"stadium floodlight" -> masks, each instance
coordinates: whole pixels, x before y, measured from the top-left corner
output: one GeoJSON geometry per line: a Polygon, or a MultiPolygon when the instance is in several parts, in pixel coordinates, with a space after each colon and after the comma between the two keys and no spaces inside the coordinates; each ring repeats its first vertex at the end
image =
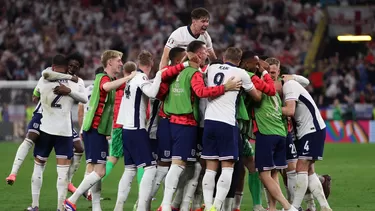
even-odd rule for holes
{"type": "Polygon", "coordinates": [[[369,35],[341,35],[337,36],[338,41],[355,41],[353,42],[358,41],[371,41],[372,39],[373,38],[369,35]]]}

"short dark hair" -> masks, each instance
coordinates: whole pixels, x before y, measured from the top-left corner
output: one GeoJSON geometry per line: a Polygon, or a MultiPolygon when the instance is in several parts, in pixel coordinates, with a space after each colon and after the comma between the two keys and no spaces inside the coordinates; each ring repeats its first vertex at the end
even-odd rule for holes
{"type": "Polygon", "coordinates": [[[193,10],[192,10],[191,14],[191,18],[194,19],[208,18],[209,20],[210,16],[210,15],[208,11],[204,8],[200,7],[201,8],[196,8],[193,10]]]}
{"type": "Polygon", "coordinates": [[[67,66],[68,64],[67,60],[65,56],[60,54],[58,54],[54,56],[52,60],[52,65],[63,66],[67,66]]]}
{"type": "Polygon", "coordinates": [[[104,69],[101,65],[101,67],[98,67],[95,71],[95,75],[102,73],[104,73],[104,69]]]}
{"type": "Polygon", "coordinates": [[[241,61],[253,58],[256,56],[256,53],[252,51],[244,51],[242,54],[241,61]]]}
{"type": "Polygon", "coordinates": [[[75,60],[79,62],[80,66],[80,68],[83,68],[84,66],[84,59],[82,55],[76,52],[77,53],[75,53],[68,55],[66,59],[67,59],[67,61],[71,60],[75,60]]]}
{"type": "Polygon", "coordinates": [[[195,41],[190,42],[188,46],[187,47],[187,52],[190,52],[195,53],[206,44],[202,41],[198,40],[193,40],[195,41]]]}
{"type": "Polygon", "coordinates": [[[186,51],[184,50],[186,49],[179,47],[175,47],[171,49],[169,53],[169,60],[173,61],[178,55],[186,51]]]}

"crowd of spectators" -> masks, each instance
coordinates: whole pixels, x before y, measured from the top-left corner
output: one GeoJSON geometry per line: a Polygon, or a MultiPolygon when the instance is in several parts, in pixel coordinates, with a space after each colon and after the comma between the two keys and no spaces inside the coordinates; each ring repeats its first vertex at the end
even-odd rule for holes
{"type": "Polygon", "coordinates": [[[36,80],[40,75],[41,70],[49,65],[51,57],[57,53],[67,54],[77,51],[84,55],[86,64],[80,75],[85,79],[92,79],[94,70],[100,63],[100,55],[104,49],[115,49],[124,52],[125,60],[134,60],[138,52],[142,49],[150,50],[158,61],[161,56],[164,45],[170,33],[178,27],[190,23],[190,12],[193,8],[202,6],[208,9],[211,15],[210,25],[208,30],[212,38],[216,53],[219,57],[227,47],[233,45],[246,49],[252,49],[262,54],[279,57],[283,64],[296,68],[300,68],[312,37],[312,31],[320,17],[321,13],[318,5],[302,4],[298,1],[270,0],[247,0],[225,1],[227,3],[218,4],[213,0],[200,1],[196,0],[145,0],[141,1],[133,0],[50,0],[28,1],[6,0],[0,7],[0,80],[36,80]]]}

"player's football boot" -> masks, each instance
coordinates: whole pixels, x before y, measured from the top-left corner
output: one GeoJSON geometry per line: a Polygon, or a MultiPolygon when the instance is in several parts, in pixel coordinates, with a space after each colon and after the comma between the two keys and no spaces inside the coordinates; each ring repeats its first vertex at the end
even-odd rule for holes
{"type": "Polygon", "coordinates": [[[209,210],[210,211],[217,211],[216,207],[215,207],[213,204],[209,210]]]}
{"type": "Polygon", "coordinates": [[[325,179],[324,180],[322,184],[323,190],[326,198],[327,200],[329,196],[331,191],[331,176],[329,175],[323,175],[321,176],[325,179]]]}
{"type": "Polygon", "coordinates": [[[14,174],[10,174],[6,179],[6,181],[8,185],[13,185],[16,179],[16,175],[14,174]]]}
{"type": "Polygon", "coordinates": [[[30,206],[25,210],[30,211],[39,211],[39,210],[38,206],[32,207],[30,206]]]}
{"type": "Polygon", "coordinates": [[[256,205],[253,207],[253,211],[267,211],[267,209],[263,208],[262,205],[256,205]]]}
{"type": "Polygon", "coordinates": [[[64,202],[65,211],[76,211],[76,205],[72,203],[68,200],[66,199],[64,202]]]}
{"type": "Polygon", "coordinates": [[[232,210],[234,211],[239,211],[241,210],[236,208],[234,209],[232,210]]]}
{"type": "Polygon", "coordinates": [[[86,191],[88,192],[84,192],[83,195],[88,201],[92,201],[92,196],[90,191],[86,191]]]}

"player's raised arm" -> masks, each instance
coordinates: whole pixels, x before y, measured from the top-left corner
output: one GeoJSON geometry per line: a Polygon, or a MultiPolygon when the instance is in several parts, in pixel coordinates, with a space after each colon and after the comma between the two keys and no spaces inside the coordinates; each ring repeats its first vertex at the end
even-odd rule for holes
{"type": "Polygon", "coordinates": [[[240,70],[241,78],[242,82],[242,86],[247,93],[251,96],[253,100],[257,102],[261,101],[262,97],[262,92],[258,90],[257,89],[254,85],[252,81],[252,80],[245,70],[241,69],[240,70]]]}
{"type": "Polygon", "coordinates": [[[110,92],[108,91],[114,90],[118,88],[122,85],[126,83],[133,78],[136,74],[135,70],[134,72],[133,72],[128,76],[126,76],[122,78],[109,82],[107,82],[103,84],[103,88],[106,92],[110,92]]]}
{"type": "Polygon", "coordinates": [[[143,93],[149,97],[151,98],[155,98],[157,95],[160,87],[161,79],[162,72],[166,70],[166,68],[162,70],[157,72],[155,78],[154,77],[152,84],[144,73],[140,80],[142,80],[140,87],[143,93]]]}
{"type": "Polygon", "coordinates": [[[73,76],[68,74],[61,73],[53,71],[53,67],[49,67],[42,71],[42,74],[43,78],[49,81],[62,80],[71,80],[75,82],[78,82],[78,78],[77,76],[73,76]]]}
{"type": "Polygon", "coordinates": [[[282,114],[285,116],[290,116],[288,117],[294,116],[296,104],[297,99],[298,101],[299,94],[294,87],[295,87],[295,83],[297,83],[296,81],[292,80],[290,80],[283,85],[283,91],[285,103],[285,105],[286,106],[282,107],[282,114]]]}
{"type": "Polygon", "coordinates": [[[308,86],[310,83],[309,79],[306,78],[300,75],[293,74],[291,75],[283,75],[282,77],[284,81],[285,82],[289,80],[294,80],[301,84],[304,87],[308,86]]]}

